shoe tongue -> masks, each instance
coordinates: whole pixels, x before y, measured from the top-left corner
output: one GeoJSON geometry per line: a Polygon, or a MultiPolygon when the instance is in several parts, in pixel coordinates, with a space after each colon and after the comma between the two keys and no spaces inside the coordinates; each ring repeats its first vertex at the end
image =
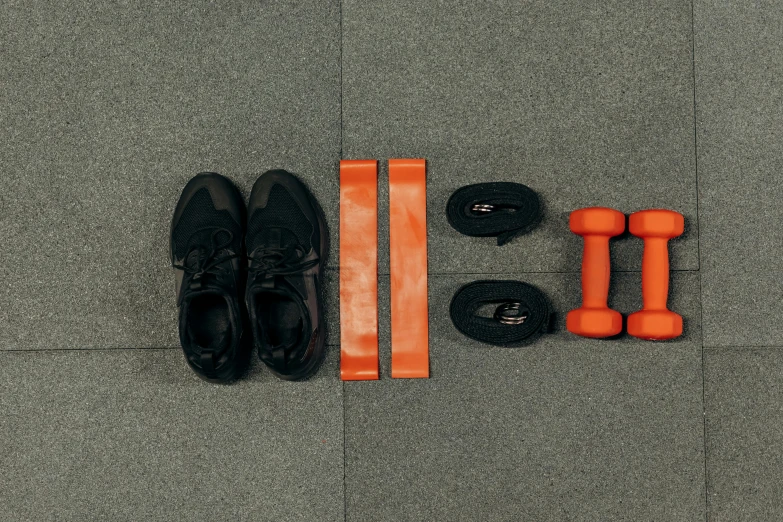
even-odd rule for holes
{"type": "MultiPolygon", "coordinates": [[[[296,235],[287,228],[266,228],[257,235],[255,242],[257,246],[250,257],[263,258],[269,255],[281,255],[280,263],[284,265],[295,265],[301,262],[303,255],[298,248],[300,244],[296,235]]],[[[249,288],[249,294],[255,294],[268,291],[272,289],[293,294],[299,299],[306,295],[303,286],[304,282],[299,277],[279,276],[265,273],[261,271],[259,277],[253,280],[249,288]]]]}
{"type": "MultiPolygon", "coordinates": [[[[211,253],[215,245],[223,245],[227,243],[230,236],[228,232],[221,230],[215,234],[215,229],[209,228],[197,232],[190,236],[185,250],[189,254],[184,264],[197,263],[202,260],[211,253]]],[[[222,248],[216,255],[221,255],[225,252],[222,248]]]]}
{"type": "Polygon", "coordinates": [[[262,230],[256,237],[254,242],[257,249],[295,249],[299,244],[297,236],[290,229],[279,227],[271,227],[262,230]]]}

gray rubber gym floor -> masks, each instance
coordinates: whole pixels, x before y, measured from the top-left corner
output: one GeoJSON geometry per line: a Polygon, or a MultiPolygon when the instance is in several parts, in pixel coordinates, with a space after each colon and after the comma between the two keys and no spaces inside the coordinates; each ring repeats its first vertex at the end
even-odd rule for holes
{"type": "MultiPolygon", "coordinates": [[[[783,299],[781,211],[783,156],[783,12],[776,1],[713,0],[593,1],[569,0],[331,0],[198,2],[10,1],[0,5],[0,349],[0,519],[12,521],[154,520],[453,521],[783,521],[783,299]],[[167,257],[168,223],[181,188],[199,170],[221,171],[247,192],[260,172],[279,166],[306,179],[328,213],[333,238],[329,272],[330,355],[318,377],[300,384],[277,381],[257,363],[248,378],[233,386],[206,385],[187,368],[178,345],[173,277],[167,257]],[[428,168],[432,379],[390,380],[388,277],[381,276],[382,380],[342,384],[339,378],[338,272],[339,158],[426,157],[428,168]],[[685,316],[686,333],[673,343],[583,340],[564,331],[564,315],[579,303],[581,240],[567,230],[570,210],[601,204],[627,212],[665,206],[686,215],[687,233],[672,244],[672,308],[685,316]],[[515,278],[534,283],[550,295],[559,312],[556,332],[527,349],[500,349],[468,341],[454,330],[446,312],[457,287],[479,278],[515,278]],[[540,193],[547,211],[541,227],[505,246],[459,235],[446,224],[447,196],[464,184],[495,180],[520,181],[540,193]]],[[[641,241],[628,236],[613,243],[614,279],[609,303],[626,314],[640,307],[641,241]]],[[[385,165],[381,179],[381,272],[389,274],[385,165]]]]}

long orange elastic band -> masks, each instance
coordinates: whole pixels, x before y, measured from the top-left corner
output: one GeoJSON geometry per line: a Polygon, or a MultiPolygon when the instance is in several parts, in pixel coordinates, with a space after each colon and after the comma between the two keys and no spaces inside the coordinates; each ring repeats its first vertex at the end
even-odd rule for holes
{"type": "Polygon", "coordinates": [[[377,207],[377,160],[341,160],[340,167],[340,304],[341,348],[341,380],[377,380],[379,376],[378,333],[377,231],[378,214],[377,207]]]}
{"type": "Polygon", "coordinates": [[[389,163],[390,233],[392,357],[391,370],[392,378],[429,378],[427,255],[426,193],[426,163],[424,159],[391,159],[389,163]]]}

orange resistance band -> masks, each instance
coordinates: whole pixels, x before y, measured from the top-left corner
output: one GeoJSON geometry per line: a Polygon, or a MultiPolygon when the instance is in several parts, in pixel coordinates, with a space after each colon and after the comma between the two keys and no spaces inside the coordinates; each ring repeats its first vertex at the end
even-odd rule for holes
{"type": "Polygon", "coordinates": [[[393,378],[429,378],[428,321],[427,254],[426,197],[426,163],[424,159],[390,159],[389,165],[390,237],[392,356],[391,371],[393,378]]]}
{"type": "Polygon", "coordinates": [[[340,304],[341,348],[341,380],[377,380],[379,375],[378,337],[377,226],[378,221],[377,200],[377,160],[341,160],[340,167],[340,304]]]}

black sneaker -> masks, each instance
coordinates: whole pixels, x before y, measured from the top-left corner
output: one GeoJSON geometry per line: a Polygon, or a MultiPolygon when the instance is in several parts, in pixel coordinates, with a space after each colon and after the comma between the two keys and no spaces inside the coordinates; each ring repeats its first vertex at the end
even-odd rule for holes
{"type": "Polygon", "coordinates": [[[203,173],[194,177],[185,187],[175,210],[171,231],[171,257],[177,279],[180,341],[189,365],[199,376],[211,382],[227,382],[240,376],[247,366],[250,350],[250,332],[245,331],[247,316],[244,306],[244,288],[246,281],[246,263],[244,257],[244,236],[245,208],[242,196],[229,179],[214,173],[203,173]]]}
{"type": "Polygon", "coordinates": [[[246,299],[259,358],[280,378],[290,380],[307,378],[316,372],[325,355],[325,331],[321,293],[321,275],[328,250],[328,230],[320,207],[305,185],[293,175],[283,170],[265,172],[253,186],[248,209],[249,218],[246,239],[249,256],[249,271],[246,299]]]}

